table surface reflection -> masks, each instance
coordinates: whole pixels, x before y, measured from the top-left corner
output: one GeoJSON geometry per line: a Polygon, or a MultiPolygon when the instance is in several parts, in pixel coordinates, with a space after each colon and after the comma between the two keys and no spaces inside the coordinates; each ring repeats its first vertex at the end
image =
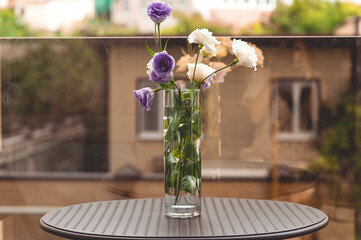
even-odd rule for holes
{"type": "MultiPolygon", "coordinates": [[[[245,164],[239,168],[231,169],[208,169],[202,169],[202,196],[207,197],[245,198],[258,199],[271,199],[286,196],[304,191],[311,188],[315,185],[317,178],[314,174],[306,170],[279,165],[277,171],[277,175],[274,174],[275,167],[270,164],[245,164]]],[[[125,166],[117,171],[106,175],[101,182],[104,187],[109,191],[125,198],[143,198],[164,197],[164,190],[163,173],[142,174],[141,172],[131,166],[125,166]]]]}
{"type": "Polygon", "coordinates": [[[162,198],[151,199],[137,199],[97,202],[74,205],[51,211],[44,215],[40,222],[41,227],[48,232],[63,237],[73,239],[173,239],[261,239],[284,239],[304,235],[319,230],[327,225],[328,217],[320,210],[304,205],[286,202],[265,200],[218,198],[202,198],[202,215],[191,219],[172,219],[164,215],[164,204],[162,198]]]}

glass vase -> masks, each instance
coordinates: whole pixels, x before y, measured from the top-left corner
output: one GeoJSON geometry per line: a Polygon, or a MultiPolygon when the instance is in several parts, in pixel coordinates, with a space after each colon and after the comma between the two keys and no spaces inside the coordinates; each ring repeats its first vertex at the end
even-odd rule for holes
{"type": "Polygon", "coordinates": [[[166,215],[175,218],[189,218],[201,215],[201,120],[201,98],[199,89],[175,89],[173,90],[165,90],[163,102],[164,104],[164,165],[165,205],[166,215]]]}

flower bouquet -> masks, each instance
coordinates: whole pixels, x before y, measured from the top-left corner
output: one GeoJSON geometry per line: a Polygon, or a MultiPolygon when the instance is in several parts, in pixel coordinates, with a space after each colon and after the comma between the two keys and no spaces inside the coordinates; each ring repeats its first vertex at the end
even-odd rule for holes
{"type": "Polygon", "coordinates": [[[201,137],[201,92],[205,89],[210,88],[211,84],[221,82],[227,72],[234,66],[240,65],[256,69],[258,58],[256,52],[256,48],[241,40],[233,39],[232,43],[228,43],[229,52],[233,52],[235,56],[234,60],[228,64],[217,62],[211,64],[210,59],[217,56],[217,50],[221,44],[207,29],[197,29],[188,36],[188,44],[196,44],[196,52],[194,56],[186,55],[179,60],[177,64],[180,70],[182,61],[187,60],[187,75],[189,80],[185,82],[175,81],[173,74],[176,64],[174,58],[167,53],[167,40],[163,47],[160,31],[160,24],[170,15],[172,8],[168,3],[154,2],[147,6],[147,14],[155,24],[154,40],[159,51],[155,52],[146,43],[146,48],[152,57],[147,66],[147,71],[150,81],[158,83],[158,89],[145,88],[134,91],[135,98],[149,112],[156,93],[163,91],[164,101],[164,165],[165,207],[167,216],[181,218],[199,216],[201,212],[201,153],[200,149],[201,137]]]}

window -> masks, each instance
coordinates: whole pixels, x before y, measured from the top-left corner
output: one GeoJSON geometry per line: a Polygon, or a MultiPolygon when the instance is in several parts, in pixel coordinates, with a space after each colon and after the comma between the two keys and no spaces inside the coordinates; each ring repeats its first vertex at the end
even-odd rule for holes
{"type": "MultiPolygon", "coordinates": [[[[140,140],[163,140],[163,133],[162,110],[162,95],[160,91],[155,97],[150,111],[147,111],[137,103],[138,136],[140,140]]],[[[137,84],[137,89],[147,87],[156,88],[158,85],[152,82],[147,79],[140,79],[137,84]]]]}
{"type": "Polygon", "coordinates": [[[317,134],[319,96],[318,81],[314,80],[296,79],[280,79],[273,85],[272,108],[272,113],[273,123],[278,125],[278,140],[297,140],[304,141],[314,139],[317,134]]]}
{"type": "Polygon", "coordinates": [[[146,8],[148,4],[148,1],[146,0],[142,0],[141,2],[141,6],[142,8],[146,8]]]}
{"type": "Polygon", "coordinates": [[[173,4],[172,0],[164,0],[162,1],[171,5],[173,5],[173,4]]]}
{"type": "Polygon", "coordinates": [[[187,8],[187,4],[185,0],[179,0],[178,2],[177,0],[178,6],[178,8],[181,10],[186,10],[187,8]]]}
{"type": "Polygon", "coordinates": [[[129,11],[129,4],[128,0],[122,0],[122,11],[125,12],[129,11]]]}

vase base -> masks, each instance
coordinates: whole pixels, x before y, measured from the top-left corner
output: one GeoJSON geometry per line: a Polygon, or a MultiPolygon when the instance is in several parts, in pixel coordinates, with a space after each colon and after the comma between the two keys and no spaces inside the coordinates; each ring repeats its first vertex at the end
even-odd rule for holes
{"type": "Polygon", "coordinates": [[[201,210],[201,206],[199,205],[178,205],[166,204],[165,207],[166,208],[165,215],[172,218],[191,218],[195,217],[200,216],[201,210]]]}

